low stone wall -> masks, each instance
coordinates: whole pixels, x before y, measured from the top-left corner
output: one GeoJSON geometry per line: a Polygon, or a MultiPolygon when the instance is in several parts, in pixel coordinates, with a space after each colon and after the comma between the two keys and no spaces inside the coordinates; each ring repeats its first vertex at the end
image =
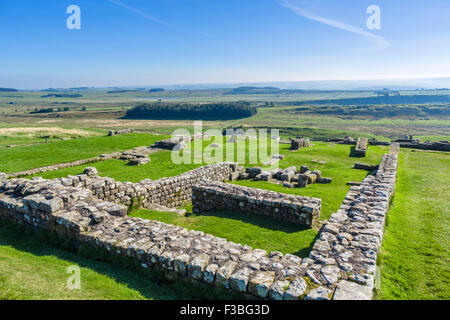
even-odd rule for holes
{"type": "Polygon", "coordinates": [[[369,171],[374,171],[378,169],[379,165],[372,165],[361,163],[355,163],[354,165],[354,169],[359,169],[369,171]]]}
{"type": "Polygon", "coordinates": [[[393,144],[391,148],[391,154],[384,154],[376,175],[366,177],[360,186],[352,186],[339,210],[331,216],[328,223],[323,227],[319,238],[314,245],[308,259],[304,259],[303,263],[307,266],[306,274],[319,288],[315,289],[318,295],[332,295],[335,300],[372,299],[377,256],[381,245],[386,217],[389,207],[390,199],[394,192],[398,161],[399,144],[393,144]]]}
{"type": "Polygon", "coordinates": [[[132,259],[139,263],[143,269],[152,268],[164,273],[169,280],[177,278],[224,288],[247,295],[246,297],[293,300],[297,300],[305,295],[309,288],[302,276],[304,271],[299,257],[278,252],[270,252],[231,242],[224,239],[160,222],[122,216],[126,207],[99,200],[88,190],[82,188],[66,187],[58,181],[16,179],[14,180],[0,180],[0,218],[7,219],[34,229],[53,231],[63,238],[94,248],[106,250],[112,255],[132,259]]]}
{"type": "Polygon", "coordinates": [[[361,157],[365,157],[366,155],[367,150],[368,146],[368,139],[366,138],[358,138],[355,148],[354,152],[356,156],[361,157]]]}
{"type": "Polygon", "coordinates": [[[37,174],[50,171],[54,171],[66,168],[83,165],[91,163],[99,162],[115,158],[121,155],[119,153],[112,154],[102,155],[98,157],[89,158],[66,163],[62,163],[48,166],[40,167],[28,170],[7,174],[8,178],[15,178],[20,177],[37,174]]]}
{"type": "Polygon", "coordinates": [[[217,182],[206,181],[201,184],[192,187],[192,201],[194,213],[217,210],[224,210],[237,211],[266,216],[278,220],[295,223],[309,227],[317,225],[319,219],[321,207],[321,199],[291,195],[253,188],[245,187],[217,182]]]}
{"type": "Polygon", "coordinates": [[[192,186],[203,180],[220,181],[228,180],[231,174],[239,168],[235,163],[226,162],[201,167],[171,178],[164,178],[154,181],[147,179],[137,183],[125,182],[119,182],[112,178],[98,176],[95,168],[87,174],[84,174],[58,179],[65,186],[81,187],[91,190],[93,194],[100,199],[116,203],[121,203],[127,205],[131,205],[134,200],[139,200],[141,205],[146,208],[151,208],[155,205],[164,206],[170,208],[183,206],[191,201],[192,193],[192,186]]]}
{"type": "Polygon", "coordinates": [[[400,142],[400,147],[405,148],[412,148],[425,150],[444,151],[450,151],[450,144],[448,141],[432,142],[419,142],[414,141],[410,142],[400,142]]]}

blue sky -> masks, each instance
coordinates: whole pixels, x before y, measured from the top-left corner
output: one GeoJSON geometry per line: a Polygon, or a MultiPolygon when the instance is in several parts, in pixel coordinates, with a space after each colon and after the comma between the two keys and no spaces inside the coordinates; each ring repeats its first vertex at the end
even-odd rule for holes
{"type": "Polygon", "coordinates": [[[0,0],[0,86],[27,88],[82,86],[111,86],[204,83],[290,81],[346,79],[382,79],[440,77],[450,77],[450,1],[446,0],[316,0],[87,0],[0,0]],[[381,10],[381,30],[368,30],[366,26],[367,15],[366,10],[369,5],[378,5],[381,10]],[[68,30],[66,8],[71,5],[78,5],[81,10],[81,30],[68,30]]]}

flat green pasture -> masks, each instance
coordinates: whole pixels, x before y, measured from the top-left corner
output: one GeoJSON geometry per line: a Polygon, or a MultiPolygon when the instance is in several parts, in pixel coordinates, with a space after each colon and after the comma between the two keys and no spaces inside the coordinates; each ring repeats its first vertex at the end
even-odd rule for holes
{"type": "Polygon", "coordinates": [[[450,173],[450,153],[420,152],[403,149],[400,154],[398,176],[395,195],[392,205],[387,217],[384,239],[378,261],[381,277],[380,286],[376,296],[377,299],[388,300],[404,299],[409,300],[450,299],[450,185],[449,181],[450,173]]]}
{"type": "Polygon", "coordinates": [[[22,146],[0,150],[0,172],[11,173],[59,163],[71,162],[77,160],[98,156],[103,153],[109,153],[126,150],[138,146],[150,146],[156,141],[164,138],[166,136],[158,136],[136,133],[111,137],[103,136],[99,136],[83,138],[79,138],[74,140],[54,141],[50,143],[28,146],[22,146]]]}

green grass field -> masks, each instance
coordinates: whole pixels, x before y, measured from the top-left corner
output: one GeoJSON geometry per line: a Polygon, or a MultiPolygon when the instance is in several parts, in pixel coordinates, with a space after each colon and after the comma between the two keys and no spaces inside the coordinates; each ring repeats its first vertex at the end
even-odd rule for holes
{"type": "Polygon", "coordinates": [[[135,300],[210,299],[231,298],[235,297],[201,287],[187,286],[181,282],[167,282],[158,274],[151,271],[145,273],[136,269],[132,266],[117,260],[102,259],[99,253],[68,247],[57,238],[44,234],[34,234],[15,225],[0,222],[0,300],[135,300]],[[67,282],[71,275],[67,269],[72,266],[80,267],[80,289],[68,289],[67,282]]]}
{"type": "Polygon", "coordinates": [[[450,154],[446,153],[414,152],[410,150],[402,150],[399,163],[398,178],[394,200],[388,215],[382,247],[378,260],[381,272],[381,286],[376,295],[377,299],[450,299],[450,202],[449,198],[450,186],[448,178],[450,174],[450,154]]]}
{"type": "Polygon", "coordinates": [[[247,180],[237,181],[234,183],[244,186],[270,190],[278,192],[294,194],[304,196],[314,197],[322,199],[321,219],[329,219],[332,213],[337,211],[350,187],[345,184],[350,181],[362,181],[368,173],[368,171],[353,169],[354,162],[361,162],[369,164],[378,164],[381,160],[382,155],[387,152],[388,148],[379,146],[369,147],[366,158],[357,158],[349,157],[351,147],[347,145],[336,145],[328,143],[314,142],[314,147],[303,149],[297,152],[291,152],[287,150],[289,146],[284,146],[281,152],[287,155],[285,159],[280,162],[280,167],[285,168],[292,166],[298,167],[305,165],[312,169],[317,169],[321,171],[323,176],[333,178],[333,182],[329,184],[314,184],[304,188],[298,188],[290,189],[286,188],[281,185],[260,181],[256,182],[247,180]],[[313,162],[313,160],[325,161],[325,164],[313,162]]]}
{"type": "Polygon", "coordinates": [[[256,249],[262,249],[268,252],[275,251],[297,255],[303,258],[307,257],[318,233],[315,229],[306,229],[294,224],[277,221],[254,215],[236,212],[211,212],[199,214],[193,214],[186,217],[180,216],[175,213],[170,213],[158,212],[141,209],[131,214],[131,216],[158,221],[181,226],[193,230],[197,230],[241,244],[246,244],[256,249]]]}
{"type": "Polygon", "coordinates": [[[50,143],[28,146],[20,146],[15,148],[3,149],[0,150],[0,157],[2,160],[0,163],[0,172],[10,173],[60,163],[70,162],[81,159],[85,159],[98,156],[103,153],[110,153],[124,150],[139,146],[150,146],[156,141],[164,138],[164,136],[157,136],[145,134],[129,134],[110,137],[104,136],[99,136],[87,138],[81,138],[73,140],[58,141],[54,141],[50,143]]]}
{"type": "MultiPolygon", "coordinates": [[[[396,192],[387,220],[384,240],[378,262],[381,272],[381,286],[376,293],[376,299],[449,299],[450,270],[449,237],[449,193],[450,157],[449,153],[415,151],[406,149],[401,152],[396,192]]],[[[36,236],[0,225],[0,299],[174,299],[198,297],[195,293],[177,284],[173,285],[158,281],[111,262],[98,261],[95,256],[86,256],[80,253],[62,250],[58,243],[44,241],[36,236]],[[65,286],[68,275],[65,269],[70,265],[79,265],[82,271],[82,291],[67,290],[65,286]]],[[[270,220],[257,216],[232,212],[213,212],[182,217],[172,213],[153,212],[148,210],[135,210],[132,215],[148,219],[154,219],[209,233],[236,242],[271,251],[279,251],[306,257],[317,235],[315,230],[304,230],[295,225],[270,220]]],[[[349,188],[346,183],[350,181],[360,181],[367,175],[366,171],[351,169],[356,161],[376,165],[388,148],[370,146],[366,158],[354,158],[349,156],[352,147],[319,142],[315,142],[313,147],[290,153],[287,145],[282,145],[280,152],[286,155],[279,167],[308,165],[312,169],[320,169],[324,176],[333,177],[333,182],[328,185],[315,184],[301,189],[286,189],[279,185],[264,182],[244,181],[234,182],[240,185],[321,198],[323,201],[321,219],[327,219],[339,207],[349,188]],[[312,160],[327,162],[320,164],[312,160]]],[[[93,136],[67,140],[53,140],[47,144],[19,146],[14,148],[0,149],[0,171],[13,172],[62,162],[66,162],[97,156],[101,153],[116,152],[138,146],[149,145],[166,137],[143,134],[132,134],[113,137],[93,136]]],[[[170,152],[163,151],[150,155],[152,162],[148,165],[133,167],[122,161],[112,160],[94,164],[103,176],[110,176],[122,181],[139,181],[146,178],[156,179],[175,175],[195,168],[201,164],[166,165],[170,158],[170,152]]],[[[50,178],[81,173],[85,165],[38,175],[50,178]]],[[[33,141],[34,137],[24,137],[24,142],[33,141]]],[[[226,142],[218,141],[226,146],[226,142]]]]}
{"type": "MultiPolygon", "coordinates": [[[[0,92],[0,126],[28,126],[44,125],[72,127],[95,128],[104,130],[131,127],[141,130],[163,133],[170,133],[174,127],[192,127],[192,121],[164,121],[146,120],[138,121],[122,119],[127,109],[138,104],[156,102],[160,99],[165,102],[180,103],[204,103],[246,101],[258,107],[258,114],[250,118],[228,121],[210,122],[204,126],[215,127],[243,126],[252,127],[268,126],[281,129],[290,129],[297,134],[305,134],[312,138],[351,135],[385,138],[398,138],[406,134],[429,137],[440,136],[450,139],[449,120],[448,116],[430,115],[415,118],[406,112],[402,115],[393,117],[382,113],[373,118],[369,117],[345,115],[327,115],[316,113],[318,105],[314,104],[315,100],[375,97],[374,91],[307,91],[290,94],[226,94],[231,89],[189,90],[167,90],[163,92],[151,93],[144,90],[120,93],[107,93],[108,89],[68,90],[67,93],[84,95],[78,98],[42,98],[47,92],[22,91],[18,92],[0,92]],[[36,108],[61,108],[68,107],[69,111],[46,114],[29,114],[36,108]],[[296,111],[297,107],[287,106],[295,101],[310,101],[308,105],[301,107],[309,109],[305,112],[296,111]],[[270,108],[262,107],[267,102],[273,102],[276,106],[270,108]]],[[[427,91],[427,95],[448,94],[449,90],[427,91]]],[[[400,95],[418,95],[416,91],[401,91],[400,95]]],[[[419,106],[432,107],[440,104],[425,103],[419,106]]],[[[399,105],[404,108],[410,105],[399,105]]]]}

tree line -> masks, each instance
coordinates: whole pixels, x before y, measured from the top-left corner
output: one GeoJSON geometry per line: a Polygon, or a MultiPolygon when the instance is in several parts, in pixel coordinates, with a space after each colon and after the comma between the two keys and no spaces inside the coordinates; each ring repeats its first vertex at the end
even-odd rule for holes
{"type": "Polygon", "coordinates": [[[127,110],[125,118],[146,119],[173,120],[171,119],[186,120],[224,120],[244,118],[254,116],[257,112],[256,107],[252,107],[248,102],[231,102],[229,103],[192,104],[182,103],[184,104],[166,104],[160,103],[139,105],[131,109],[127,110]]]}

